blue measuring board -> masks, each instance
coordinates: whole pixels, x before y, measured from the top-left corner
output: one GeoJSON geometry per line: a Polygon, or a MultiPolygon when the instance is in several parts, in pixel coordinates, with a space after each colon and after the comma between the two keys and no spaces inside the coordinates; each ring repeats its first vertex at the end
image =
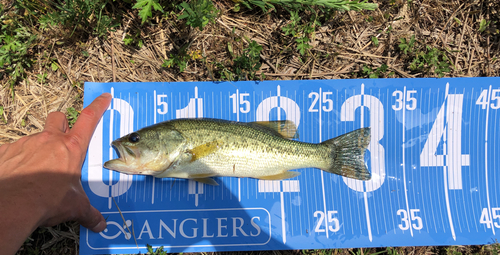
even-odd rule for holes
{"type": "Polygon", "coordinates": [[[141,83],[85,83],[85,107],[103,92],[112,93],[113,101],[94,133],[82,172],[83,186],[93,206],[102,212],[108,223],[107,229],[99,234],[81,228],[80,253],[85,254],[145,252],[146,243],[155,247],[163,246],[169,252],[306,249],[361,247],[484,244],[495,242],[500,236],[500,84],[500,78],[304,80],[296,81],[141,83]],[[372,179],[364,182],[345,178],[316,169],[299,169],[301,176],[276,182],[244,178],[217,177],[218,187],[187,180],[122,174],[102,168],[104,162],[118,156],[110,146],[111,141],[145,126],[177,118],[214,118],[245,122],[288,119],[297,124],[300,141],[317,143],[362,127],[371,127],[371,141],[364,160],[372,174],[372,179]],[[124,217],[119,214],[116,204],[124,217]]]}

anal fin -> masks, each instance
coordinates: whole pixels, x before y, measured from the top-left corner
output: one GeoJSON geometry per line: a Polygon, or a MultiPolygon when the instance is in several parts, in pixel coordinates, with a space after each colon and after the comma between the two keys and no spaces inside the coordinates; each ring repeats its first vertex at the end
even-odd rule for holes
{"type": "Polygon", "coordinates": [[[202,173],[198,174],[190,174],[188,178],[195,181],[206,184],[216,186],[218,186],[218,183],[210,177],[212,177],[215,175],[212,173],[202,173]]]}
{"type": "Polygon", "coordinates": [[[297,176],[301,174],[300,172],[287,171],[279,174],[267,176],[258,177],[257,179],[266,180],[280,180],[292,178],[297,176]]]}

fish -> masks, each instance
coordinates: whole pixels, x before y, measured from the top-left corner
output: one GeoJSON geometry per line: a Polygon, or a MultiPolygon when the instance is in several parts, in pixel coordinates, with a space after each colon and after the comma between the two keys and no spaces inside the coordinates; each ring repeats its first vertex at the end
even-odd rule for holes
{"type": "Polygon", "coordinates": [[[211,177],[248,177],[263,180],[279,180],[292,178],[298,176],[300,172],[290,170],[306,168],[317,168],[329,173],[360,180],[370,180],[371,176],[365,165],[364,158],[365,151],[370,142],[370,127],[362,128],[319,143],[310,143],[293,140],[296,135],[297,128],[293,122],[288,120],[280,121],[238,122],[216,119],[199,118],[201,119],[175,119],[151,125],[126,135],[111,143],[119,157],[103,163],[105,168],[127,174],[150,175],[159,178],[170,178],[191,179],[205,184],[218,185],[211,177]]]}

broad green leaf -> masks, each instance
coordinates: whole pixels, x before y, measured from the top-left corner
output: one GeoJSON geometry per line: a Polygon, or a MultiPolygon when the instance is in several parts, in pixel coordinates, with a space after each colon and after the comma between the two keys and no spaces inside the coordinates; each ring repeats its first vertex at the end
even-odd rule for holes
{"type": "Polygon", "coordinates": [[[141,18],[143,24],[148,18],[152,17],[152,9],[154,8],[155,10],[163,12],[163,8],[162,7],[158,2],[160,0],[137,0],[137,3],[131,8],[135,9],[139,9],[139,15],[141,18]]]}
{"type": "Polygon", "coordinates": [[[52,62],[51,67],[51,68],[53,71],[57,71],[59,67],[55,62],[52,62]]]}

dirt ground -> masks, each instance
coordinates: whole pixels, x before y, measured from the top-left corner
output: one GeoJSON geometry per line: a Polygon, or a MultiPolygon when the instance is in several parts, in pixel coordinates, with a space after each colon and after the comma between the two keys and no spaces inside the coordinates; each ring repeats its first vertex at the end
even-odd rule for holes
{"type": "MultiPolygon", "coordinates": [[[[479,77],[500,75],[500,36],[498,32],[500,16],[500,1],[456,1],[416,0],[412,1],[376,1],[380,7],[374,11],[354,12],[336,12],[330,17],[326,17],[311,35],[311,48],[304,57],[294,49],[294,42],[280,29],[289,22],[289,15],[283,8],[267,14],[255,8],[251,10],[243,9],[238,12],[231,11],[235,3],[228,1],[216,1],[215,5],[221,12],[215,23],[209,25],[202,31],[184,29],[181,23],[173,18],[157,17],[148,25],[142,25],[136,11],[124,10],[122,23],[104,39],[90,36],[81,31],[68,38],[70,31],[60,28],[41,33],[39,42],[30,52],[35,63],[27,72],[26,78],[15,83],[15,99],[11,95],[7,75],[0,82],[0,104],[4,109],[3,116],[7,123],[0,122],[0,144],[14,141],[23,136],[40,132],[48,113],[57,110],[66,111],[68,107],[82,109],[83,82],[88,81],[98,82],[167,81],[204,81],[219,80],[213,63],[229,63],[232,58],[227,44],[232,44],[233,52],[240,52],[249,44],[243,37],[253,39],[263,47],[260,57],[261,66],[257,73],[259,79],[263,73],[268,80],[315,79],[341,79],[368,78],[362,72],[364,66],[375,69],[387,64],[387,71],[380,74],[379,78],[390,77],[438,77],[432,70],[428,72],[412,71],[409,67],[413,57],[401,51],[399,47],[402,39],[409,40],[414,35],[418,49],[429,47],[439,49],[445,53],[451,65],[449,71],[444,73],[444,77],[479,77]],[[181,73],[178,68],[165,68],[161,66],[164,60],[177,53],[178,48],[189,43],[189,51],[201,54],[202,58],[189,59],[186,69],[181,73]],[[123,37],[132,31],[144,42],[141,48],[123,44],[123,37]],[[487,30],[479,33],[480,23],[484,19],[492,22],[487,30]],[[47,65],[53,63],[60,67],[55,71],[47,65]],[[378,39],[377,47],[372,40],[373,36],[378,39]],[[46,78],[41,81],[39,76],[44,74],[46,78]]],[[[303,20],[308,20],[310,13],[303,13],[303,20]]]]}
{"type": "MultiPolygon", "coordinates": [[[[242,56],[251,39],[263,47],[257,62],[261,65],[255,73],[255,79],[278,80],[317,79],[351,79],[375,77],[384,78],[445,77],[473,77],[500,76],[500,0],[373,0],[380,5],[375,11],[353,11],[328,13],[316,17],[312,11],[300,12],[302,25],[316,19],[313,32],[307,34],[310,46],[303,55],[298,51],[295,37],[285,34],[283,28],[291,22],[289,11],[281,7],[266,13],[258,8],[234,10],[235,1],[217,0],[213,3],[220,12],[214,22],[207,25],[202,31],[187,27],[184,20],[178,20],[174,15],[179,9],[154,14],[150,21],[142,24],[136,10],[123,5],[121,1],[112,2],[105,11],[121,13],[118,25],[104,37],[94,36],[87,31],[56,26],[51,29],[38,30],[36,45],[29,49],[29,56],[33,61],[24,78],[15,81],[13,94],[8,75],[0,76],[0,106],[4,107],[0,120],[0,144],[13,142],[24,136],[42,131],[47,114],[54,111],[68,112],[69,107],[81,111],[85,82],[211,81],[223,80],[236,72],[234,68],[235,56],[242,56]],[[181,72],[178,66],[162,66],[165,60],[181,54],[183,49],[186,54],[186,68],[181,72]],[[439,62],[433,62],[418,58],[432,52],[439,62]],[[123,42],[127,35],[133,35],[133,42],[127,45],[123,42]],[[419,68],[412,68],[415,59],[424,65],[419,68]],[[412,43],[407,51],[400,45],[412,43]]],[[[32,252],[36,247],[44,254],[76,253],[78,247],[78,224],[69,223],[37,231],[18,254],[41,254],[32,252]]],[[[390,254],[495,254],[486,246],[469,246],[465,247],[405,247],[392,250],[380,249],[369,249],[318,251],[294,251],[252,252],[258,254],[371,254],[381,251],[390,254]]],[[[240,75],[237,79],[247,79],[250,75],[240,75]]],[[[1,0],[7,7],[12,1],[1,0]]],[[[5,71],[0,65],[0,73],[5,71]]]]}

